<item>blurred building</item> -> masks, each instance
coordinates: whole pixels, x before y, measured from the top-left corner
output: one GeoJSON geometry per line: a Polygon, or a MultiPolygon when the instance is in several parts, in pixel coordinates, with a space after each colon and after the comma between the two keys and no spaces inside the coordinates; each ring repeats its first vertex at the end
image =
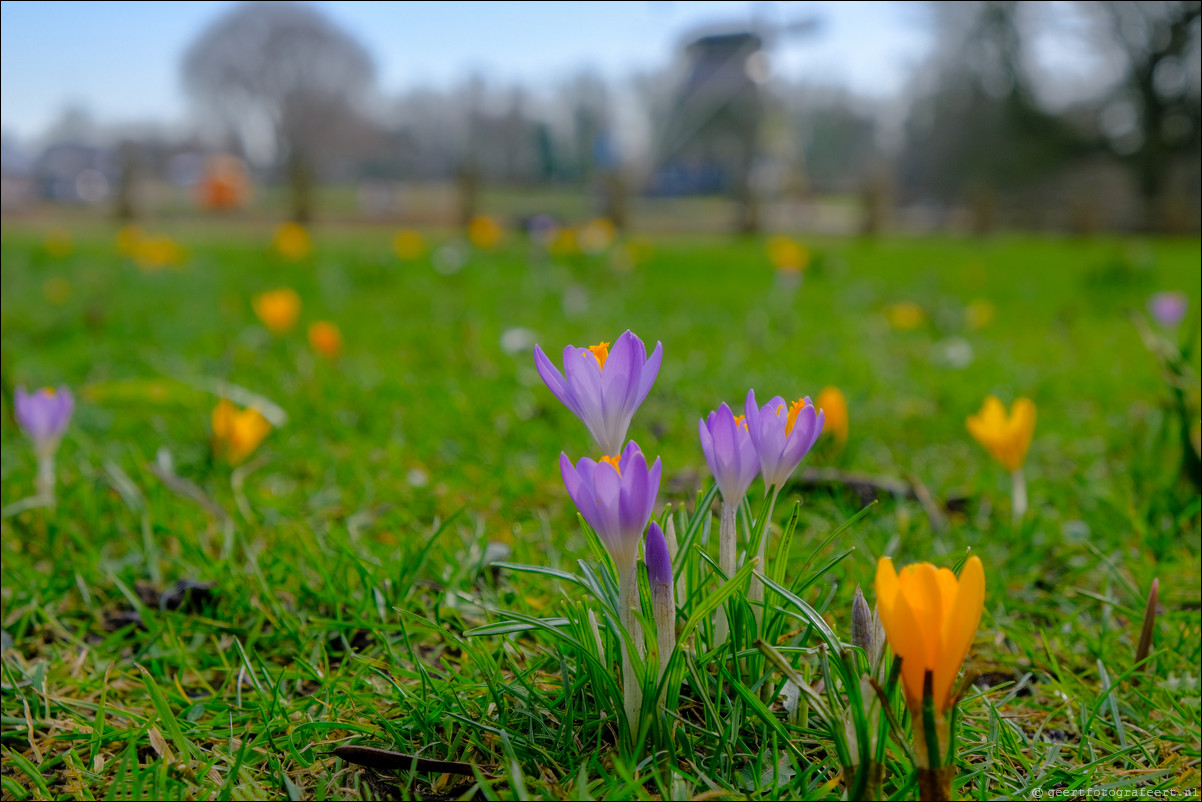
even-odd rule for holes
{"type": "Polygon", "coordinates": [[[755,155],[763,107],[762,85],[768,75],[762,37],[750,31],[699,35],[684,46],[685,74],[675,94],[659,136],[657,165],[650,182],[650,190],[655,194],[674,195],[703,193],[710,194],[737,192],[748,179],[755,155]]]}

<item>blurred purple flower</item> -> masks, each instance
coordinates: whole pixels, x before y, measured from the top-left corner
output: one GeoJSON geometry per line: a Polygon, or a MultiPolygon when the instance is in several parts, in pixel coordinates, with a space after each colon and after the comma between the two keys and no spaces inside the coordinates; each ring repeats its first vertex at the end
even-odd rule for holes
{"type": "Polygon", "coordinates": [[[1154,293],[1148,300],[1148,308],[1153,317],[1164,327],[1169,328],[1176,326],[1184,319],[1188,308],[1188,299],[1183,293],[1172,291],[1154,293]]]}
{"type": "Polygon", "coordinates": [[[15,416],[18,422],[32,440],[39,457],[46,458],[54,453],[68,425],[74,408],[74,399],[69,389],[63,385],[56,389],[47,387],[28,395],[24,387],[17,387],[14,397],[15,416]]]}
{"type": "Polygon", "coordinates": [[[567,491],[583,517],[596,532],[614,559],[620,573],[634,566],[639,542],[649,521],[658,493],[662,467],[658,457],[650,468],[637,444],[631,441],[620,458],[605,457],[599,462],[583,457],[574,467],[566,454],[561,454],[561,471],[567,491]]]}
{"type": "Polygon", "coordinates": [[[628,330],[620,336],[611,350],[606,342],[587,348],[565,347],[563,354],[564,374],[560,373],[537,344],[534,350],[536,365],[543,380],[555,396],[584,423],[604,455],[616,455],[621,453],[633,415],[654,384],[662,359],[662,343],[657,343],[654,352],[648,358],[643,342],[628,330]]]}
{"type": "Polygon", "coordinates": [[[729,406],[724,403],[706,419],[699,420],[700,442],[708,464],[726,503],[736,505],[741,501],[760,470],[760,462],[744,416],[735,416],[729,406]]]}
{"type": "Polygon", "coordinates": [[[781,488],[814,444],[823,429],[824,413],[816,409],[807,396],[789,405],[779,396],[773,398],[761,408],[757,405],[753,389],[748,394],[745,405],[746,421],[758,458],[766,487],[781,488]]]}

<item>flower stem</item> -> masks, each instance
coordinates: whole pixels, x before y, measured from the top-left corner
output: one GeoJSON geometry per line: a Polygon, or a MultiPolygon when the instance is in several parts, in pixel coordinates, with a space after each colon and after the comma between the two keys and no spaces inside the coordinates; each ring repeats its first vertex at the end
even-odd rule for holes
{"type": "MultiPolygon", "coordinates": [[[[736,520],[737,506],[723,500],[721,509],[719,543],[719,568],[728,579],[733,576],[737,568],[737,533],[736,520]]],[[[715,612],[715,647],[725,642],[729,634],[729,623],[725,604],[715,612]]]]}
{"type": "Polygon", "coordinates": [[[652,603],[657,635],[657,643],[659,663],[658,681],[662,683],[663,678],[676,645],[676,609],[671,585],[663,583],[656,583],[652,589],[652,603]]]}
{"type": "MultiPolygon", "coordinates": [[[[619,567],[619,610],[620,622],[641,656],[643,652],[642,643],[642,631],[634,611],[638,603],[637,570],[637,561],[633,558],[629,565],[619,567]]],[[[622,639],[622,669],[624,702],[625,712],[632,739],[637,735],[640,713],[642,708],[643,694],[641,681],[634,671],[626,640],[622,639]]]]}
{"type": "Polygon", "coordinates": [[[54,453],[49,454],[40,455],[38,459],[38,470],[35,481],[36,494],[45,501],[46,506],[55,506],[55,488],[56,482],[54,453]]]}
{"type": "MultiPolygon", "coordinates": [[[[771,492],[771,498],[769,503],[757,552],[758,570],[762,572],[766,571],[765,560],[767,542],[771,533],[771,524],[774,508],[779,492],[778,488],[772,487],[771,492]]],[[[762,626],[763,610],[763,603],[765,596],[765,590],[762,582],[753,576],[750,582],[748,598],[753,610],[757,624],[757,630],[762,626]]]]}
{"type": "Polygon", "coordinates": [[[1023,468],[1018,468],[1012,474],[1012,507],[1014,520],[1016,525],[1021,523],[1026,513],[1028,504],[1026,483],[1023,468]]]}

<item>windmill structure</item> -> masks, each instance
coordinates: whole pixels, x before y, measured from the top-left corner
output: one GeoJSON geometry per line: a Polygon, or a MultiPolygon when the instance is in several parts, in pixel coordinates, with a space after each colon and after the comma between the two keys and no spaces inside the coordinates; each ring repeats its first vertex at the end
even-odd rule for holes
{"type": "Polygon", "coordinates": [[[666,194],[729,194],[737,202],[736,229],[752,233],[760,228],[759,205],[753,179],[766,105],[764,86],[769,78],[768,52],[781,37],[809,35],[819,28],[815,17],[777,26],[761,22],[700,30],[687,37],[684,47],[685,72],[673,95],[670,110],[657,142],[657,167],[653,180],[653,190],[666,194]]]}

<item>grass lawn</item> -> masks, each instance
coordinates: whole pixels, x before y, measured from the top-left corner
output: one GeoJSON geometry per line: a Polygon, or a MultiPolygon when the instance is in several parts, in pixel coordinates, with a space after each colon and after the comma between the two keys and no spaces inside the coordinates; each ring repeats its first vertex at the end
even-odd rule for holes
{"type": "MultiPolygon", "coordinates": [[[[783,680],[744,631],[729,650],[711,651],[709,618],[697,612],[716,588],[717,516],[698,501],[713,485],[698,442],[697,420],[724,400],[740,411],[746,391],[797,398],[837,385],[849,400],[850,438],[842,450],[825,438],[803,464],[921,483],[946,521],[936,528],[919,500],[883,491],[862,517],[835,533],[863,507],[863,494],[835,483],[790,484],[775,507],[768,568],[805,608],[773,593],[772,641],[792,667],[831,699],[842,694],[822,672],[821,623],[848,642],[856,584],[870,600],[877,557],[958,566],[969,549],[985,563],[985,611],[966,668],[980,673],[960,703],[957,795],[970,799],[1051,797],[1053,789],[1198,791],[1200,750],[1199,493],[1178,471],[1183,454],[1170,412],[1170,389],[1132,320],[1155,290],[1182,290],[1190,302],[1185,328],[1198,338],[1200,241],[1044,238],[819,240],[800,288],[781,287],[758,239],[640,238],[614,254],[547,258],[517,236],[486,253],[434,236],[427,256],[401,262],[385,229],[317,231],[313,255],[289,264],[269,250],[270,232],[215,224],[168,227],[188,254],[182,267],[145,271],[117,251],[112,230],[88,224],[48,247],[43,229],[5,223],[2,242],[2,700],[3,799],[492,798],[843,798],[842,765],[818,719],[776,698],[783,680]],[[664,351],[663,367],[629,434],[665,467],[655,517],[672,505],[690,594],[680,605],[678,627],[693,634],[671,704],[651,712],[637,748],[623,737],[616,632],[589,586],[602,563],[559,478],[558,455],[598,457],[584,427],[542,385],[530,353],[537,342],[556,360],[565,345],[612,341],[627,327],[664,351]],[[58,455],[58,507],[21,509],[34,492],[35,458],[11,413],[13,388],[62,384],[73,389],[78,406],[58,455]],[[965,431],[986,395],[1034,400],[1039,413],[1026,470],[1031,506],[1022,523],[1012,522],[1008,475],[965,431]],[[221,388],[233,385],[276,404],[285,416],[248,461],[234,469],[212,456],[210,417],[221,388]],[[351,744],[473,764],[474,770],[370,770],[332,753],[351,744]],[[275,337],[254,317],[252,295],[285,285],[304,300],[297,329],[275,337]],[[1132,673],[1149,586],[1160,578],[1152,658],[1143,673],[1132,673]],[[313,353],[304,329],[318,319],[337,323],[346,345],[337,361],[313,353]],[[903,301],[920,307],[911,328],[890,325],[903,301]],[[586,626],[590,609],[602,623],[596,640],[586,626]]],[[[912,799],[918,790],[904,737],[894,732],[885,746],[884,794],[912,799]]],[[[742,598],[731,601],[732,622],[753,620],[742,598]]],[[[898,687],[890,700],[902,729],[908,727],[898,687]]],[[[756,481],[747,511],[758,516],[762,486],[756,481]]]]}

